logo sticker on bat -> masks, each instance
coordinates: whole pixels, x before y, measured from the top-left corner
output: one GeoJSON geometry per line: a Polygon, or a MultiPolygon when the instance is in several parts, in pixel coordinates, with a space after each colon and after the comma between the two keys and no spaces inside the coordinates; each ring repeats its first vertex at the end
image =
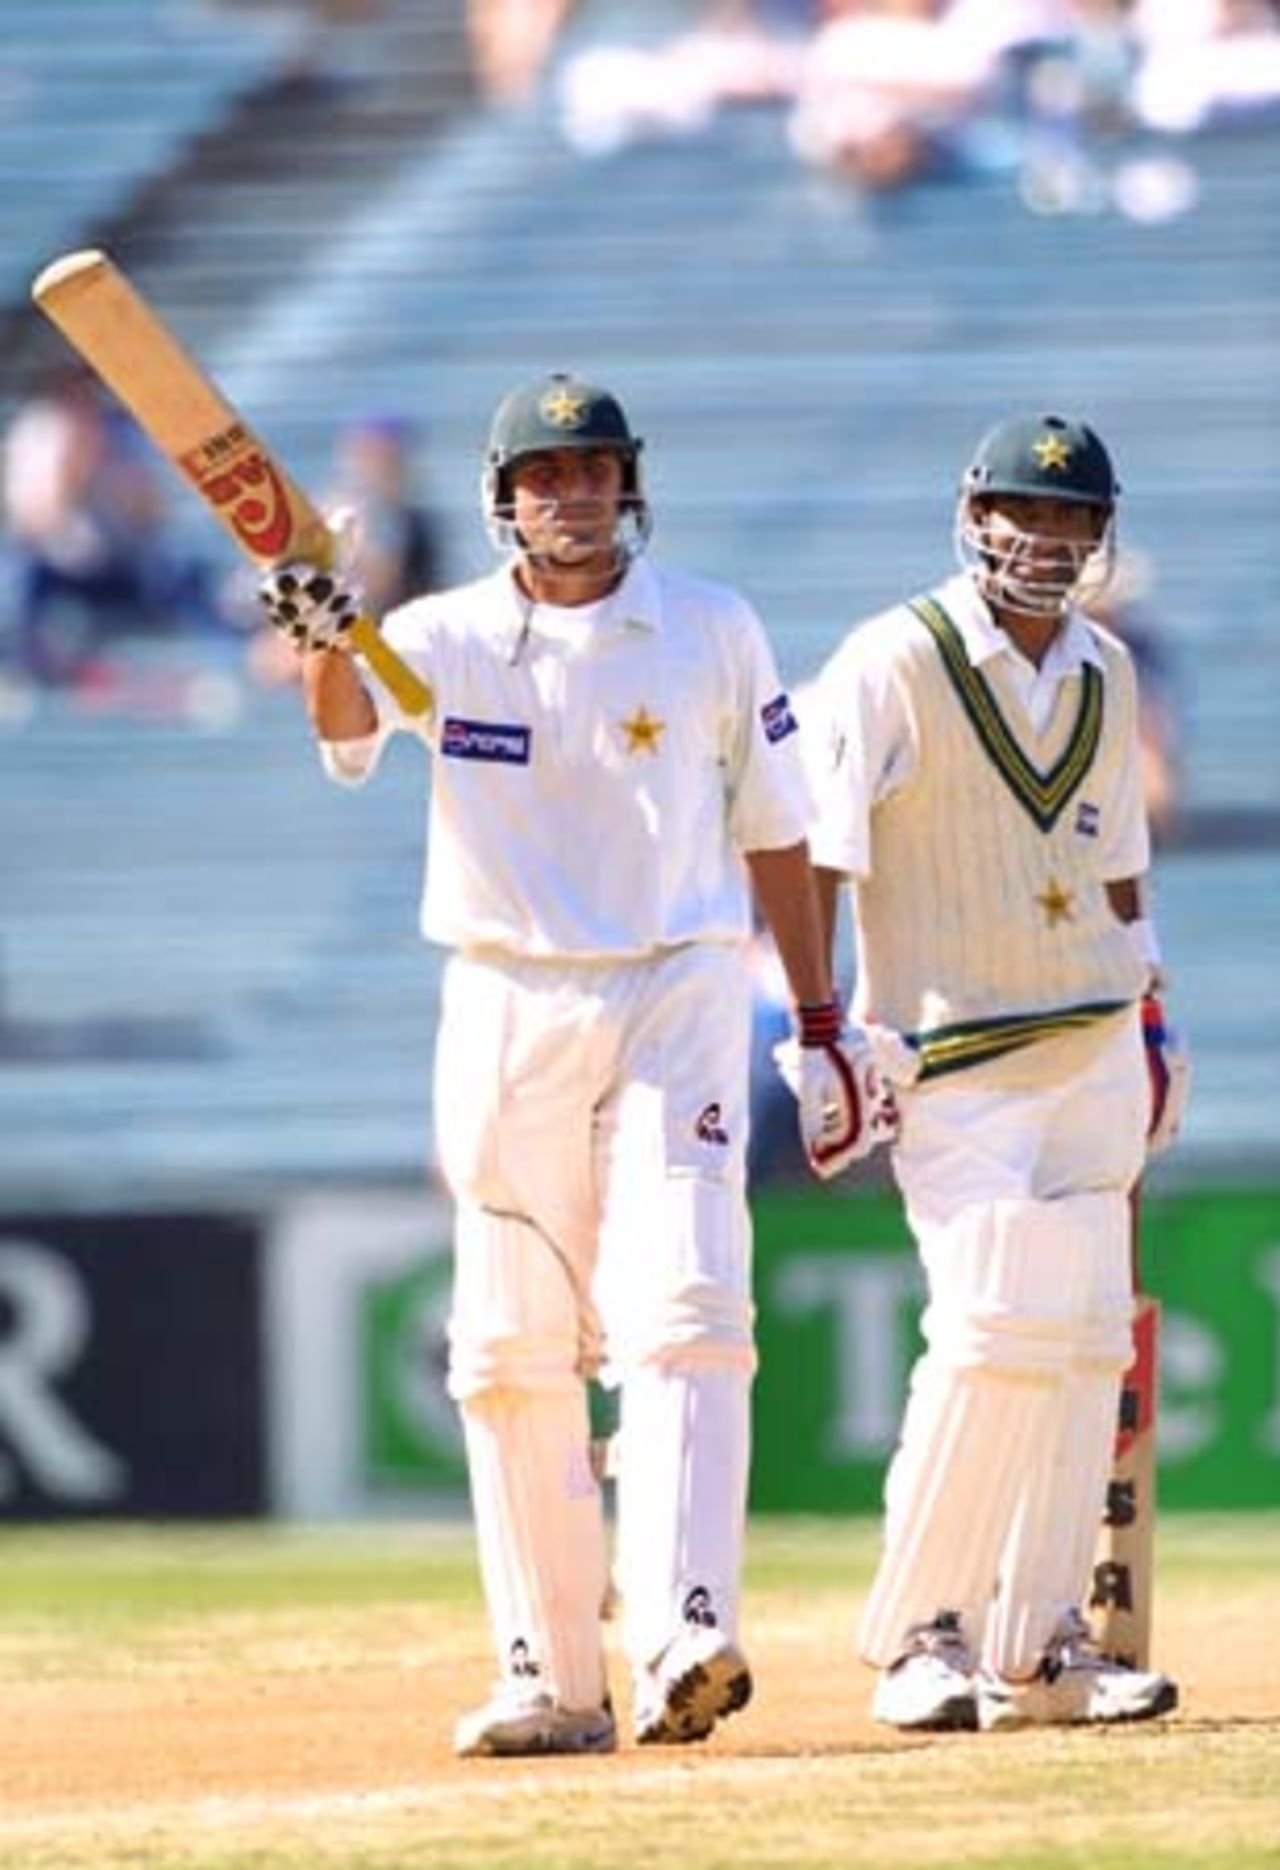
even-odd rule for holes
{"type": "Polygon", "coordinates": [[[181,457],[180,466],[202,496],[219,511],[247,552],[257,558],[276,560],[287,552],[293,530],[293,518],[288,494],[281,477],[243,426],[237,424],[181,457]]]}

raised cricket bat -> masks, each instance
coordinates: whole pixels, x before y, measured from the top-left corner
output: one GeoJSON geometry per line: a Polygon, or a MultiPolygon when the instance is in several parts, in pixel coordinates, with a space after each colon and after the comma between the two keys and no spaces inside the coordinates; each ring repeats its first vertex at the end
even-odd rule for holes
{"type": "Polygon", "coordinates": [[[1160,1306],[1155,1298],[1141,1293],[1138,1259],[1139,1191],[1135,1189],[1132,1199],[1134,1288],[1137,1295],[1134,1329],[1135,1355],[1122,1383],[1113,1468],[1096,1549],[1088,1607],[1094,1636],[1104,1653],[1141,1669],[1150,1665],[1154,1571],[1154,1544],[1157,1468],[1157,1402],[1160,1306]]]}
{"type": "MultiPolygon", "coordinates": [[[[307,496],[293,483],[273,455],[107,255],[92,249],[69,253],[44,268],[32,284],[32,298],[190,484],[248,557],[265,568],[295,559],[329,568],[336,548],[333,534],[307,496]]],[[[353,645],[407,713],[423,714],[432,708],[431,690],[385,641],[372,617],[360,617],[350,633],[353,645]]]]}

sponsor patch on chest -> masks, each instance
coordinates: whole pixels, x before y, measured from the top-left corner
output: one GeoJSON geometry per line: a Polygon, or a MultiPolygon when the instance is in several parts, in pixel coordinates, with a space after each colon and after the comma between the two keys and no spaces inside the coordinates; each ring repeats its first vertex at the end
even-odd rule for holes
{"type": "Polygon", "coordinates": [[[787,694],[782,693],[762,706],[760,713],[766,739],[771,743],[776,743],[797,730],[798,725],[787,694]]]}
{"type": "Polygon", "coordinates": [[[443,756],[459,759],[521,765],[529,765],[531,748],[531,728],[520,724],[468,720],[457,717],[446,717],[442,725],[439,750],[443,756]]]}

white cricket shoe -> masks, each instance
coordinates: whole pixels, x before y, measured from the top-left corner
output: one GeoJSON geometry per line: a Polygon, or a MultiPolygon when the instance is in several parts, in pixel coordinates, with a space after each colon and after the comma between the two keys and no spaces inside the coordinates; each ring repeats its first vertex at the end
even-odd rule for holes
{"type": "Polygon", "coordinates": [[[687,1625],[653,1665],[636,1673],[634,1714],[635,1731],[638,1744],[684,1744],[707,1739],[718,1720],[748,1705],[753,1689],[751,1672],[740,1649],[716,1626],[687,1625]]]}
{"type": "Polygon", "coordinates": [[[1091,1638],[1079,1611],[1067,1615],[1048,1647],[1034,1677],[1024,1681],[1007,1680],[983,1672],[978,1679],[978,1715],[981,1731],[1000,1731],[1041,1724],[1119,1723],[1149,1720],[1171,1712],[1178,1704],[1177,1684],[1160,1672],[1141,1670],[1103,1655],[1091,1638]]]}
{"type": "Polygon", "coordinates": [[[929,1623],[910,1627],[902,1654],[880,1675],[873,1698],[872,1713],[875,1720],[908,1731],[974,1731],[978,1723],[973,1659],[961,1631],[959,1616],[954,1612],[941,1612],[929,1623]]]}
{"type": "Polygon", "coordinates": [[[487,1703],[460,1719],[455,1730],[455,1752],[462,1757],[491,1757],[548,1754],[610,1753],[617,1748],[615,1719],[608,1701],[598,1709],[572,1710],[559,1706],[545,1690],[535,1690],[515,1684],[501,1684],[487,1703]]]}

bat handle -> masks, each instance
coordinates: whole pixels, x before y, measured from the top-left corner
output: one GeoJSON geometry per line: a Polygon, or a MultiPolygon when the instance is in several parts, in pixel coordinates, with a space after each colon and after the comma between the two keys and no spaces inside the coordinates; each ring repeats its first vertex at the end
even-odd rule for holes
{"type": "Polygon", "coordinates": [[[362,615],[351,628],[351,641],[373,671],[395,698],[405,713],[416,716],[430,713],[434,705],[434,698],[431,688],[417,676],[386,642],[374,621],[362,615]]]}

